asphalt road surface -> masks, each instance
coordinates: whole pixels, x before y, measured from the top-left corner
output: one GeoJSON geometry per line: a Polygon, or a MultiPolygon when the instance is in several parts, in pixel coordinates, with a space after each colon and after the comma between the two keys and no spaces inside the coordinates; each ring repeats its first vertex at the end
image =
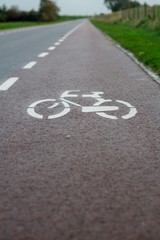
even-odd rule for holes
{"type": "Polygon", "coordinates": [[[48,48],[49,44],[54,43],[59,40],[62,36],[66,34],[75,27],[79,23],[83,21],[79,20],[75,21],[66,22],[52,25],[26,28],[21,29],[9,30],[4,31],[0,32],[0,82],[2,82],[16,70],[24,66],[28,62],[30,61],[39,54],[40,54],[42,50],[48,48]]]}
{"type": "MultiPolygon", "coordinates": [[[[12,60],[15,45],[20,41],[21,35],[25,34],[27,41],[23,43],[29,56],[22,63],[20,55],[15,55],[16,69],[14,72],[10,64],[3,76],[10,74],[9,78],[3,80],[0,86],[1,127],[0,160],[0,240],[155,240],[160,239],[160,101],[160,85],[155,82],[139,67],[98,30],[87,21],[81,21],[55,25],[59,34],[54,39],[54,26],[52,34],[44,36],[52,27],[43,27],[42,39],[38,41],[45,43],[40,48],[31,43],[39,30],[27,30],[23,32],[9,33],[8,38],[14,37],[15,41],[8,51],[12,60]],[[61,31],[65,25],[65,32],[61,31]]],[[[0,34],[1,47],[5,49],[8,41],[3,41],[4,36],[0,34]]],[[[20,45],[20,53],[22,50],[22,45],[20,45]]],[[[2,56],[0,61],[4,62],[2,56]]]]}

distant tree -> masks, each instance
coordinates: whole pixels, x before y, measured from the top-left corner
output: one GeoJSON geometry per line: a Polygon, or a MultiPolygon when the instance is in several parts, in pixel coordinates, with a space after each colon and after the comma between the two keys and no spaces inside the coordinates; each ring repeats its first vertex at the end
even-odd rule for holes
{"type": "Polygon", "coordinates": [[[19,10],[17,6],[13,6],[10,8],[8,10],[4,4],[2,7],[0,5],[0,22],[13,21],[53,21],[57,19],[58,18],[59,8],[54,1],[50,0],[40,0],[40,4],[39,11],[32,10],[28,12],[19,10]]]}
{"type": "Polygon", "coordinates": [[[7,21],[19,21],[21,17],[21,12],[18,8],[17,6],[12,6],[11,8],[6,11],[7,17],[7,21]]]}
{"type": "Polygon", "coordinates": [[[1,8],[0,6],[0,22],[5,22],[7,18],[7,12],[6,14],[7,8],[4,4],[1,8]]]}
{"type": "Polygon", "coordinates": [[[59,8],[58,7],[55,2],[54,2],[50,0],[41,0],[40,5],[39,14],[40,12],[40,20],[43,21],[53,21],[57,19],[58,17],[59,8]]]}
{"type": "Polygon", "coordinates": [[[33,10],[32,10],[28,12],[28,21],[38,21],[39,19],[39,15],[37,11],[33,10]]]}
{"type": "Polygon", "coordinates": [[[132,0],[131,5],[132,8],[139,7],[141,5],[138,1],[133,1],[132,0]]]}
{"type": "Polygon", "coordinates": [[[40,3],[41,6],[42,4],[47,2],[49,0],[41,0],[40,3]]]}
{"type": "Polygon", "coordinates": [[[28,21],[28,12],[26,11],[21,11],[21,19],[19,20],[24,21],[28,21]]]}
{"type": "Polygon", "coordinates": [[[126,9],[140,6],[140,3],[136,1],[124,0],[104,0],[104,3],[107,7],[109,9],[113,12],[116,12],[117,11],[126,9]]]}

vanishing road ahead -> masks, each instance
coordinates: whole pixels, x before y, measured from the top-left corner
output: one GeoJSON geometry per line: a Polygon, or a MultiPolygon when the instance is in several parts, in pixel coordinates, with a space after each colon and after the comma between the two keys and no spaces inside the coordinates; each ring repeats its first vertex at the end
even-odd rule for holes
{"type": "Polygon", "coordinates": [[[160,85],[153,80],[109,39],[87,21],[80,20],[42,27],[0,33],[0,107],[1,111],[0,120],[1,127],[0,156],[0,240],[143,240],[155,240],[160,239],[160,120],[160,85]]]}

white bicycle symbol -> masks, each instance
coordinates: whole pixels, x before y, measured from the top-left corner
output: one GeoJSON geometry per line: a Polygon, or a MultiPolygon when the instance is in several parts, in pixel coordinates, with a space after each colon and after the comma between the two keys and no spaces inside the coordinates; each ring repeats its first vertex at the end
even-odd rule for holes
{"type": "MultiPolygon", "coordinates": [[[[43,115],[36,112],[35,108],[41,104],[47,102],[53,102],[55,103],[51,106],[46,108],[51,109],[56,109],[60,104],[63,106],[60,112],[48,116],[47,119],[55,119],[63,116],[70,112],[70,105],[75,105],[73,106],[81,107],[81,111],[85,113],[95,113],[100,116],[108,119],[112,119],[114,120],[118,119],[118,117],[110,114],[105,113],[119,110],[119,106],[102,106],[102,104],[112,102],[112,100],[110,99],[104,99],[101,95],[105,93],[103,92],[91,92],[91,94],[85,94],[81,96],[84,98],[91,98],[96,100],[96,103],[93,104],[93,106],[83,106],[79,104],[69,100],[65,99],[66,98],[78,98],[78,94],[74,94],[81,91],[79,90],[69,90],[71,91],[66,91],[61,95],[59,99],[60,100],[58,103],[56,99],[45,99],[37,101],[33,103],[28,107],[27,111],[29,115],[35,118],[39,119],[43,119],[44,117],[43,115]]],[[[122,104],[128,109],[127,114],[121,116],[122,119],[129,119],[133,117],[137,114],[137,112],[136,108],[129,103],[121,100],[117,100],[114,102],[122,104]]]]}

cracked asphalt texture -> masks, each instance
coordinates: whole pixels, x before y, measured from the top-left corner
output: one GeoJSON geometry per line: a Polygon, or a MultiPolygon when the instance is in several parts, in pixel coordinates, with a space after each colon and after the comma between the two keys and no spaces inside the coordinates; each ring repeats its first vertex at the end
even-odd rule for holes
{"type": "MultiPolygon", "coordinates": [[[[160,119],[160,86],[155,82],[129,58],[109,39],[87,21],[81,26],[52,52],[43,59],[33,58],[39,62],[30,70],[16,70],[15,75],[21,78],[6,92],[0,92],[1,122],[0,160],[0,240],[108,240],[155,240],[160,239],[160,119]],[[137,108],[138,114],[134,117],[125,121],[119,117],[128,111],[120,107],[118,120],[107,119],[99,116],[94,113],[82,113],[79,107],[71,106],[71,112],[60,118],[52,120],[40,120],[27,115],[27,108],[35,101],[48,98],[59,98],[65,90],[80,90],[78,99],[70,99],[83,105],[93,105],[93,98],[83,99],[81,94],[88,94],[94,91],[103,91],[105,99],[122,100],[128,102],[137,108]]],[[[45,110],[46,106],[38,109],[46,114],[45,110]]]]}

